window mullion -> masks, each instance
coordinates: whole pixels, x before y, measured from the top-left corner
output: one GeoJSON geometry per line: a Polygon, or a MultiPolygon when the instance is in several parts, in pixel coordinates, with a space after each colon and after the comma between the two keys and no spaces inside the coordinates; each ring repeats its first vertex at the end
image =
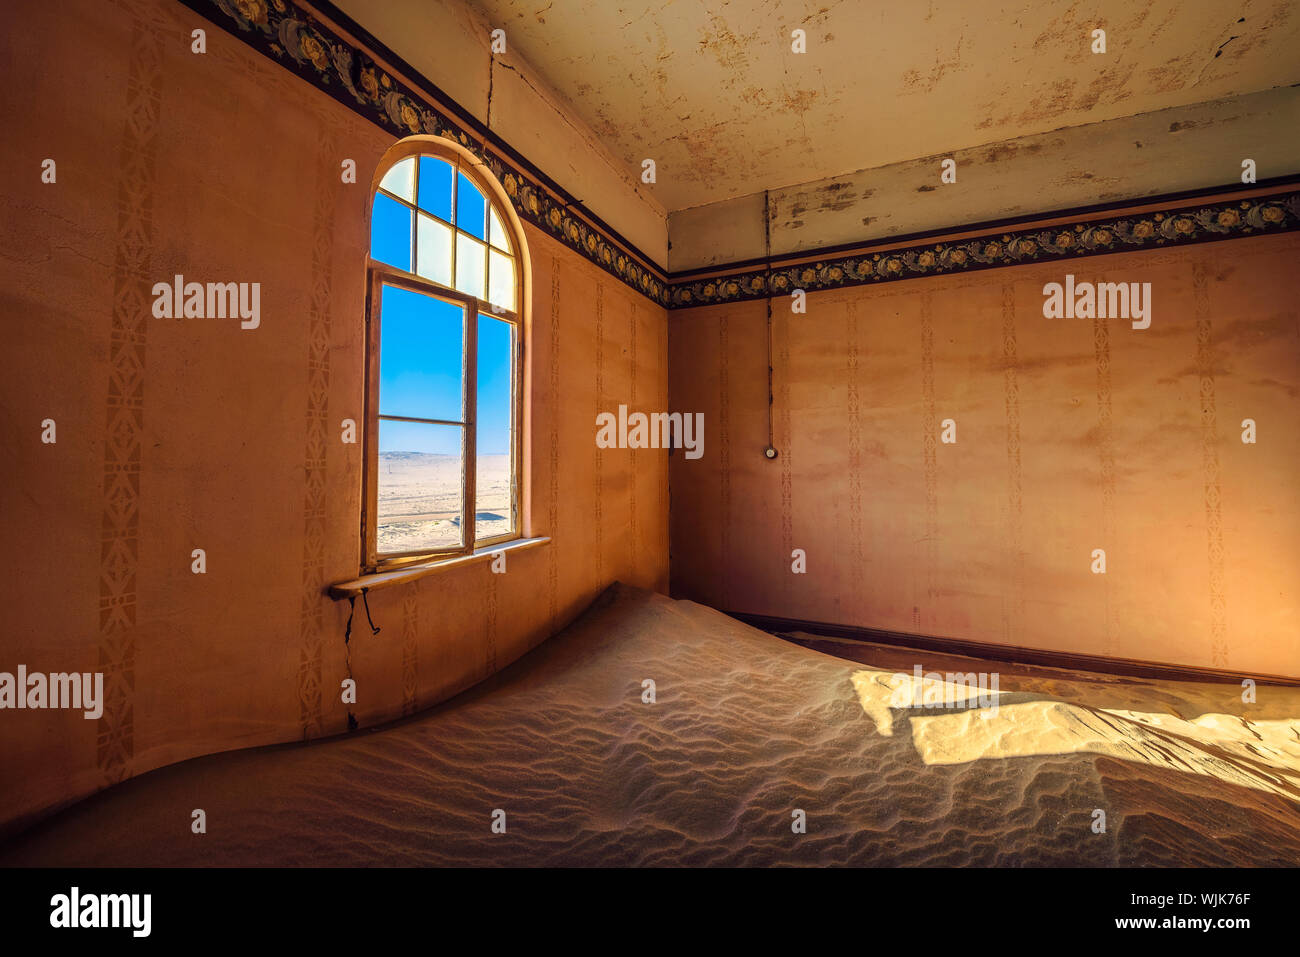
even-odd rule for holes
{"type": "Polygon", "coordinates": [[[453,168],[452,177],[452,188],[449,226],[451,227],[451,263],[450,284],[453,288],[457,288],[457,256],[458,250],[457,211],[460,163],[459,158],[453,168]]]}
{"type": "Polygon", "coordinates": [[[477,341],[478,321],[478,302],[475,298],[471,307],[466,309],[466,325],[464,339],[466,345],[463,366],[464,400],[466,426],[464,459],[465,465],[464,486],[465,508],[465,545],[468,552],[472,552],[475,548],[477,512],[477,469],[476,464],[477,442],[477,377],[478,355],[477,341]]]}
{"type": "Polygon", "coordinates": [[[378,414],[377,419],[382,420],[399,421],[425,424],[454,426],[463,427],[468,423],[462,420],[445,420],[419,417],[382,414],[378,414]]]}
{"type": "Polygon", "coordinates": [[[412,252],[411,257],[411,272],[418,275],[419,215],[419,192],[420,160],[418,155],[413,158],[412,181],[411,222],[411,239],[412,252]]]}

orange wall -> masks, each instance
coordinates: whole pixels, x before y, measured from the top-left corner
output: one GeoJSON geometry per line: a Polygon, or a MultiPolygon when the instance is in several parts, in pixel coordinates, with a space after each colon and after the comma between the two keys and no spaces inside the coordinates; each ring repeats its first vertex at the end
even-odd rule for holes
{"type": "MultiPolygon", "coordinates": [[[[7,68],[29,105],[9,113],[0,259],[8,374],[0,380],[5,474],[0,493],[5,545],[1,567],[12,591],[3,626],[0,671],[107,671],[109,708],[101,722],[67,711],[0,711],[0,828],[134,774],[202,753],[345,731],[348,709],[340,700],[347,605],[324,597],[323,585],[357,576],[361,447],[340,442],[340,421],[361,416],[367,185],[391,137],[173,1],[24,3],[22,34],[7,37],[7,68]],[[153,320],[150,286],[179,272],[196,281],[260,281],[262,327],[244,332],[231,320],[153,320]],[[190,53],[190,30],[207,26],[208,54],[190,53]],[[360,186],[340,182],[342,159],[356,159],[360,186]],[[207,550],[207,575],[190,573],[193,548],[207,550]],[[41,422],[56,419],[58,444],[40,443],[41,422]],[[39,182],[44,157],[57,161],[57,184],[39,182]]],[[[503,577],[481,562],[371,594],[370,607],[382,634],[371,636],[360,607],[350,649],[362,726],[431,705],[502,667],[571,619],[608,583],[618,579],[661,590],[667,587],[667,454],[596,450],[594,415],[621,402],[660,409],[666,402],[666,312],[528,225],[534,289],[528,429],[530,534],[553,536],[552,544],[510,555],[503,577]]]]}
{"type": "Polygon", "coordinates": [[[774,427],[780,458],[767,462],[765,304],[757,302],[673,311],[668,321],[671,408],[705,413],[705,455],[697,461],[671,457],[672,593],[728,610],[1032,647],[1296,676],[1300,673],[1300,330],[1297,318],[1299,238],[1293,234],[925,279],[811,294],[806,315],[791,315],[785,298],[774,301],[774,427]],[[1136,332],[1126,321],[1044,320],[1042,288],[1068,271],[1080,279],[1152,283],[1152,328],[1136,332]],[[1258,422],[1258,444],[1242,444],[1240,422],[1249,416],[1258,422]],[[957,444],[938,443],[941,421],[956,419],[957,444]],[[791,573],[791,550],[807,552],[807,574],[791,573]],[[1089,570],[1094,548],[1106,550],[1107,574],[1089,570]]]}

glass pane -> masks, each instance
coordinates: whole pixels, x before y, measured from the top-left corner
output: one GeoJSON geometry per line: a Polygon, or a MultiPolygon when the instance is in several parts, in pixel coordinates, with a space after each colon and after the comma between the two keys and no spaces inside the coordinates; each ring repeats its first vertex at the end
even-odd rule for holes
{"type": "Polygon", "coordinates": [[[418,240],[417,247],[417,274],[447,286],[452,286],[452,228],[421,213],[417,217],[418,240]]]}
{"type": "Polygon", "coordinates": [[[383,285],[380,317],[379,414],[459,421],[463,421],[463,333],[464,309],[459,305],[428,295],[389,285],[383,285]]]}
{"type": "Polygon", "coordinates": [[[497,210],[494,206],[490,209],[489,230],[489,240],[492,245],[503,250],[508,253],[512,251],[508,235],[497,210]]]}
{"type": "Polygon", "coordinates": [[[462,173],[458,173],[456,225],[479,239],[486,239],[486,217],[487,203],[484,196],[472,182],[462,173]]]}
{"type": "Polygon", "coordinates": [[[411,266],[412,226],[412,210],[387,196],[377,192],[372,213],[371,256],[379,261],[410,272],[411,266]]]}
{"type": "Polygon", "coordinates": [[[456,278],[455,289],[481,299],[485,298],[486,246],[458,232],[457,237],[456,264],[456,278]]]}
{"type": "Polygon", "coordinates": [[[489,291],[488,298],[489,302],[511,311],[515,311],[514,292],[515,279],[513,259],[491,248],[490,252],[489,291]]]}
{"type": "Polygon", "coordinates": [[[415,160],[413,156],[400,161],[388,170],[380,182],[380,188],[410,202],[414,202],[414,182],[415,160]]]}
{"type": "Polygon", "coordinates": [[[476,505],[476,537],[481,540],[513,531],[511,513],[511,465],[513,406],[512,381],[514,344],[512,324],[486,314],[478,316],[478,341],[476,505]]]}
{"type": "Polygon", "coordinates": [[[379,555],[460,546],[463,542],[461,523],[463,496],[462,474],[464,430],[462,426],[447,426],[384,420],[378,422],[378,446],[376,532],[379,555]]]}
{"type": "Polygon", "coordinates": [[[452,194],[453,168],[449,163],[436,157],[422,156],[419,163],[419,182],[418,187],[420,208],[448,222],[452,221],[452,194]]]}

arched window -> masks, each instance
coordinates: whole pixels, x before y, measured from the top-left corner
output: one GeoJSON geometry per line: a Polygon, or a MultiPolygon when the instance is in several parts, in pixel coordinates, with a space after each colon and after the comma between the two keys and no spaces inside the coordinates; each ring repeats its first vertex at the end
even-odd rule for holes
{"type": "Polygon", "coordinates": [[[371,570],[430,557],[469,553],[478,547],[519,537],[523,334],[521,318],[526,272],[522,229],[499,184],[477,159],[455,144],[432,137],[415,137],[395,145],[380,165],[372,201],[367,312],[367,387],[366,474],[363,537],[367,567],[371,570]]]}

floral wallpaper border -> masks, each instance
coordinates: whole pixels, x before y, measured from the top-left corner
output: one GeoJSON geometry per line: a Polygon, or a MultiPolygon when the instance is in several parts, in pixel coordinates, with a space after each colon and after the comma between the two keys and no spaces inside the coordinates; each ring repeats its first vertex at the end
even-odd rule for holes
{"type": "Polygon", "coordinates": [[[418,92],[389,74],[362,49],[344,40],[308,10],[291,0],[178,0],[185,5],[397,137],[421,133],[444,136],[468,148],[485,163],[503,185],[520,217],[534,224],[637,291],[663,306],[669,301],[665,280],[624,251],[622,247],[574,213],[545,187],[499,157],[418,92]]]}
{"type": "Polygon", "coordinates": [[[880,252],[865,251],[791,266],[754,267],[742,272],[671,283],[669,309],[675,309],[791,294],[797,288],[807,292],[1007,266],[1212,241],[1300,229],[1300,189],[1282,193],[1239,200],[1233,199],[1155,212],[1125,214],[1108,219],[987,234],[951,242],[924,242],[880,252]]]}
{"type": "Polygon", "coordinates": [[[503,185],[519,215],[658,304],[674,309],[784,295],[801,288],[807,292],[1061,259],[1245,237],[1300,228],[1300,189],[1241,200],[1230,199],[1157,212],[1137,213],[1052,227],[990,232],[978,238],[947,242],[922,242],[878,253],[869,250],[788,266],[757,266],[696,280],[664,278],[627,253],[624,248],[574,213],[545,187],[499,157],[418,92],[385,72],[364,50],[345,41],[294,0],[178,0],[397,137],[423,132],[453,139],[479,156],[503,185]]]}

